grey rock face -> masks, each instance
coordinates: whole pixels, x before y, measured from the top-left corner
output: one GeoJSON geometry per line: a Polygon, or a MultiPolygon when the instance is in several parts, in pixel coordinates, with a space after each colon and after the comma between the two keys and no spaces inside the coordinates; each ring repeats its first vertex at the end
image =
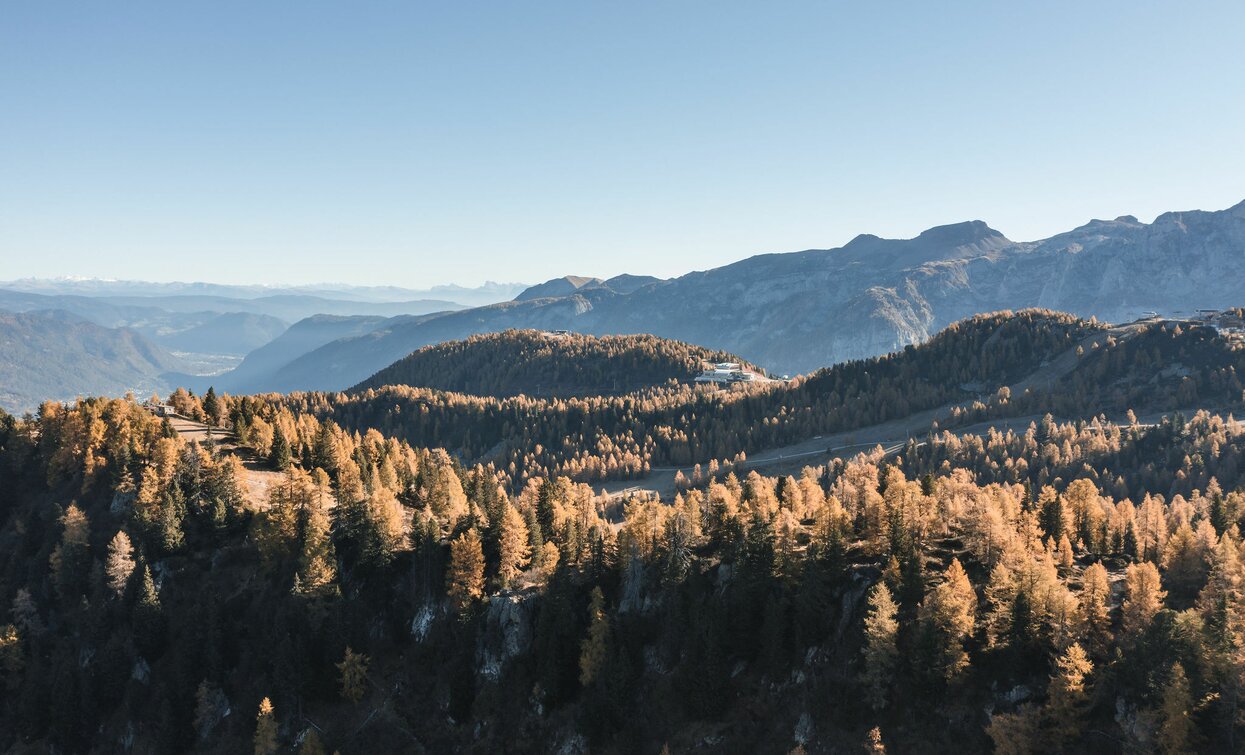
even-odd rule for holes
{"type": "Polygon", "coordinates": [[[499,678],[506,661],[525,653],[530,648],[534,634],[535,616],[530,593],[503,593],[490,600],[485,620],[486,630],[482,633],[477,649],[477,665],[480,675],[491,680],[499,678]]]}

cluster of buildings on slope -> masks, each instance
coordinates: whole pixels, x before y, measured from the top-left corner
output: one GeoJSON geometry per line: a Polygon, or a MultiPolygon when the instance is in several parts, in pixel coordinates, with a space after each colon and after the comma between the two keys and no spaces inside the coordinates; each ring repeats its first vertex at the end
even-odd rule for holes
{"type": "Polygon", "coordinates": [[[1197,312],[1197,317],[1192,321],[1198,324],[1212,328],[1221,336],[1231,343],[1236,344],[1245,343],[1245,320],[1233,311],[1225,311],[1204,309],[1197,312]]]}
{"type": "Polygon", "coordinates": [[[715,363],[699,376],[695,378],[695,382],[705,384],[729,384],[759,382],[778,382],[773,379],[752,371],[743,368],[741,364],[733,362],[715,363]]]}
{"type": "Polygon", "coordinates": [[[1245,321],[1236,312],[1206,309],[1199,309],[1193,321],[1214,328],[1219,334],[1234,337],[1245,336],[1245,321]]]}
{"type": "Polygon", "coordinates": [[[1214,329],[1216,333],[1233,342],[1245,342],[1245,320],[1233,310],[1199,309],[1187,317],[1184,312],[1173,312],[1170,317],[1164,317],[1153,311],[1143,313],[1141,320],[1163,320],[1180,323],[1186,323],[1193,326],[1208,327],[1214,329]]]}
{"type": "Polygon", "coordinates": [[[175,408],[171,405],[157,400],[149,399],[142,404],[144,409],[159,417],[174,417],[178,416],[175,408]]]}
{"type": "MultiPolygon", "coordinates": [[[[725,362],[712,364],[700,375],[695,378],[695,383],[721,385],[743,383],[768,383],[781,381],[757,372],[746,369],[739,363],[731,362],[725,362]]],[[[573,333],[568,330],[546,330],[541,333],[546,338],[554,339],[570,337],[573,333]]],[[[780,380],[789,380],[788,376],[784,375],[780,380]]]]}

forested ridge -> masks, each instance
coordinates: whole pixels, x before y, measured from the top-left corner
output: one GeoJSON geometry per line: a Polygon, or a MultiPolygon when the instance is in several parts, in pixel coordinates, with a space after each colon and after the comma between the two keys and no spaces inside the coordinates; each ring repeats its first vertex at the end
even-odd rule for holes
{"type": "Polygon", "coordinates": [[[439,445],[462,459],[492,462],[514,486],[535,475],[559,475],[585,481],[641,475],[651,467],[727,461],[738,455],[831,432],[867,426],[964,399],[1019,379],[1103,327],[1063,314],[1037,310],[977,316],[951,326],[926,344],[884,357],[842,364],[778,385],[742,385],[723,391],[688,385],[665,386],[621,396],[596,396],[555,399],[482,397],[403,386],[390,386],[347,394],[303,393],[246,399],[271,402],[294,416],[313,415],[354,431],[374,428],[417,445],[439,445]]]}
{"type": "Polygon", "coordinates": [[[872,747],[1014,752],[1231,750],[1240,739],[1238,686],[1245,677],[1239,460],[1245,437],[1237,423],[1206,414],[1153,427],[1042,423],[991,445],[991,461],[980,459],[981,438],[946,434],[893,460],[870,453],[778,478],[726,474],[663,502],[632,501],[612,524],[605,503],[567,479],[535,480],[511,496],[488,470],[378,436],[333,436],[323,446],[331,470],[290,465],[262,502],[242,494],[236,458],[183,440],[131,402],[91,400],[26,421],[0,421],[4,622],[0,627],[3,745],[11,751],[274,752],[450,751],[819,751],[872,747]],[[1204,464],[1152,463],[1197,455],[1204,464]],[[1141,484],[1128,496],[1116,492],[1133,477],[1141,484]],[[1062,474],[1082,462],[1093,475],[1062,474]]]}
{"type": "Polygon", "coordinates": [[[577,434],[548,451],[528,435],[523,466],[475,462],[461,448],[489,444],[496,418],[539,433],[538,421],[576,421],[587,439],[635,439],[654,461],[680,445],[640,444],[662,420],[701,443],[769,442],[888,417],[978,394],[959,419],[1013,415],[1065,396],[1072,407],[1116,399],[1177,407],[1239,403],[1235,347],[1198,330],[1160,325],[1077,354],[1075,368],[1039,394],[1000,391],[1105,329],[1058,314],[1032,311],[975,318],[904,354],[828,369],[780,389],[712,392],[667,388],[618,397],[546,401],[392,389],[358,394],[239,397],[177,393],[168,399],[181,413],[222,428],[218,439],[194,443],[129,398],[44,404],[34,417],[0,416],[0,747],[13,752],[727,752],[956,751],[1043,752],[1234,751],[1243,741],[1240,692],[1245,680],[1245,601],[1241,557],[1243,428],[1227,414],[1172,415],[1152,426],[1128,418],[1036,419],[1025,430],[968,434],[936,429],[889,457],[879,450],[774,477],[713,466],[669,501],[605,499],[568,475],[565,458],[607,459],[609,449],[581,453],[577,434]],[[375,427],[345,410],[403,400],[375,427]],[[418,439],[441,433],[449,450],[418,439]],[[445,412],[413,422],[427,405],[445,412]]]}
{"type": "MultiPolygon", "coordinates": [[[[184,415],[220,423],[261,456],[270,456],[276,435],[309,468],[323,434],[377,431],[417,446],[441,447],[465,463],[484,463],[497,471],[508,490],[519,490],[530,478],[561,476],[584,482],[641,477],[654,467],[721,468],[749,454],[822,435],[851,431],[938,408],[943,427],[1042,414],[1089,417],[1104,413],[1121,419],[1127,411],[1165,412],[1206,406],[1229,412],[1243,404],[1238,367],[1245,371],[1245,348],[1205,327],[1154,322],[1118,333],[1099,324],[1040,309],[978,316],[952,326],[927,343],[886,357],[843,364],[781,384],[741,384],[724,391],[676,382],[624,395],[545,399],[525,396],[502,398],[392,385],[348,394],[301,393],[236,397],[212,395],[212,411],[205,411],[204,399],[179,390],[169,399],[184,415]],[[1052,379],[1034,383],[1028,378],[1070,359],[1052,379]]],[[[586,357],[596,365],[600,354],[586,357]]]]}
{"type": "Polygon", "coordinates": [[[650,335],[595,336],[572,333],[549,333],[533,330],[508,330],[429,346],[416,351],[365,380],[350,391],[394,385],[414,386],[481,396],[560,396],[624,394],[674,381],[687,384],[704,371],[706,363],[743,362],[738,356],[650,335]]]}

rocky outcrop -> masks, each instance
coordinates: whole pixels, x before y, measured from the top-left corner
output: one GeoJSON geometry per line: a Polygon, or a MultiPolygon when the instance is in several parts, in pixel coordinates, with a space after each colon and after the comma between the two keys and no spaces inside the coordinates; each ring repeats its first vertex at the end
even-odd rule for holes
{"type": "Polygon", "coordinates": [[[499,678],[506,662],[528,651],[531,646],[534,634],[535,614],[533,597],[537,595],[536,590],[523,593],[502,593],[490,598],[485,619],[485,627],[481,633],[476,654],[477,668],[481,677],[493,681],[499,678]]]}

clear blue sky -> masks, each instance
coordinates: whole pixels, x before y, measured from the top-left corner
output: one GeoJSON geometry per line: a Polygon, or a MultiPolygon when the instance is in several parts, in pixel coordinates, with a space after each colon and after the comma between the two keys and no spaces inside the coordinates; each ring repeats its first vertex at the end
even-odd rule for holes
{"type": "Polygon", "coordinates": [[[1098,217],[1134,214],[1147,221],[1168,209],[1222,209],[1245,198],[1245,2],[691,2],[174,2],[13,2],[0,5],[0,278],[61,275],[255,282],[336,281],[417,286],[446,282],[535,281],[563,274],[683,274],[763,252],[838,246],[860,232],[907,238],[932,225],[980,217],[1016,240],[1042,237],[1098,217]]]}

